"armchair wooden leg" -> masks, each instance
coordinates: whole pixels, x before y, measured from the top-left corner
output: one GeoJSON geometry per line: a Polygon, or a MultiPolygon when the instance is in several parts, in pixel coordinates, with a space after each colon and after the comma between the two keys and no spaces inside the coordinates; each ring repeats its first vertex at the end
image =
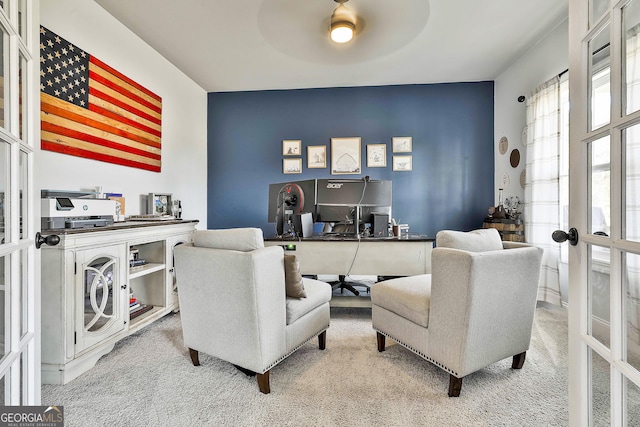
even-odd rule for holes
{"type": "Polygon", "coordinates": [[[319,349],[321,350],[325,350],[326,346],[326,330],[321,333],[318,336],[319,349]]]}
{"type": "Polygon", "coordinates": [[[377,332],[377,347],[379,352],[381,352],[385,351],[385,342],[386,338],[385,335],[384,335],[379,332],[377,332]]]}
{"type": "Polygon", "coordinates": [[[199,356],[198,351],[189,348],[189,351],[190,357],[194,366],[198,366],[200,365],[199,360],[199,356]]]}
{"type": "Polygon", "coordinates": [[[267,371],[263,374],[257,374],[257,380],[260,391],[261,392],[265,394],[269,394],[270,393],[270,389],[269,378],[270,371],[267,371]]]}
{"type": "Polygon", "coordinates": [[[526,351],[519,354],[513,356],[512,368],[515,369],[520,369],[522,368],[525,361],[526,355],[526,351]]]}
{"type": "Polygon", "coordinates": [[[459,397],[461,390],[462,382],[463,378],[458,378],[451,374],[450,373],[450,378],[448,396],[451,397],[459,397]]]}

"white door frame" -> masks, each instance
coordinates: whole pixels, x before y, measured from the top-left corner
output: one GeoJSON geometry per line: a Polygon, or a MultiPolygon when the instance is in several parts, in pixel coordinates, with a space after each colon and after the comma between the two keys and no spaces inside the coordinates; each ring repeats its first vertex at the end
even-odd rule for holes
{"type": "Polygon", "coordinates": [[[33,187],[34,149],[39,138],[39,13],[39,0],[3,0],[0,16],[0,24],[5,31],[4,60],[5,67],[3,77],[5,110],[8,114],[0,131],[0,138],[11,147],[8,164],[2,164],[3,169],[8,165],[8,182],[5,191],[5,243],[0,245],[0,257],[7,262],[3,265],[6,272],[4,290],[4,355],[0,361],[0,374],[4,382],[4,405],[40,405],[40,313],[39,262],[34,245],[34,237],[39,228],[39,209],[33,187]],[[22,95],[18,83],[20,73],[22,78],[22,95]],[[22,111],[19,102],[20,98],[23,106],[22,111]]]}
{"type": "Polygon", "coordinates": [[[610,424],[616,426],[626,425],[626,402],[625,379],[640,385],[640,373],[625,361],[626,323],[623,289],[623,252],[640,253],[640,244],[623,240],[622,213],[622,130],[640,121],[640,111],[626,116],[622,111],[624,30],[621,9],[629,0],[612,1],[603,17],[589,25],[589,0],[570,0],[569,5],[570,141],[570,175],[569,226],[577,229],[580,236],[578,244],[569,248],[569,412],[571,426],[592,426],[592,387],[591,354],[608,362],[610,377],[608,388],[610,399],[610,424]],[[608,237],[589,234],[590,213],[589,180],[590,174],[588,144],[606,135],[610,136],[610,204],[611,216],[610,233],[608,237]],[[593,131],[589,131],[591,54],[588,43],[601,30],[608,31],[610,43],[610,80],[611,96],[610,123],[593,131]],[[594,246],[609,250],[610,323],[609,328],[610,343],[608,347],[590,335],[591,314],[589,306],[590,251],[594,246]]]}

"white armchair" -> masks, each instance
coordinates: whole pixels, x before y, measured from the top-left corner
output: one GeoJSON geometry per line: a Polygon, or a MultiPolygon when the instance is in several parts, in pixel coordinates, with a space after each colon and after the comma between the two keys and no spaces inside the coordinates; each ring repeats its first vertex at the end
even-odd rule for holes
{"type": "Polygon", "coordinates": [[[254,228],[196,231],[193,245],[182,245],[175,248],[174,257],[184,341],[194,365],[199,366],[198,352],[202,352],[229,362],[250,376],[256,374],[260,392],[270,393],[269,370],[314,337],[318,336],[320,350],[326,346],[326,330],[329,326],[329,301],[331,297],[331,287],[327,283],[305,278],[303,282],[306,298],[290,298],[285,296],[285,273],[283,248],[279,247],[264,247],[262,230],[254,228]]]}
{"type": "Polygon", "coordinates": [[[442,231],[438,233],[431,260],[432,274],[394,279],[376,284],[371,288],[373,328],[377,331],[378,351],[385,351],[386,336],[450,373],[449,396],[459,396],[463,377],[507,357],[513,357],[512,369],[522,368],[530,342],[543,249],[522,243],[502,242],[495,228],[470,232],[442,231]]]}

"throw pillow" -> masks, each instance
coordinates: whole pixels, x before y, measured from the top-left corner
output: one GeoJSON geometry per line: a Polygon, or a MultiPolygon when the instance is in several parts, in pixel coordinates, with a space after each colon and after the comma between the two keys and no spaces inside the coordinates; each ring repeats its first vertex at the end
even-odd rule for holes
{"type": "Polygon", "coordinates": [[[299,267],[299,262],[295,255],[284,255],[285,277],[285,282],[286,296],[294,298],[305,298],[307,297],[299,267]]]}

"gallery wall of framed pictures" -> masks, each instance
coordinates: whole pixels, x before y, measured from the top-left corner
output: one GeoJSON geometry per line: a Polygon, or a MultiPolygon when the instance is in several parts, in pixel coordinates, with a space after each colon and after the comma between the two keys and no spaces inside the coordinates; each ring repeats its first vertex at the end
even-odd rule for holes
{"type": "MultiPolygon", "coordinates": [[[[335,137],[330,140],[330,175],[357,175],[362,173],[362,137],[335,137]]],[[[413,144],[411,136],[400,136],[391,138],[392,162],[392,172],[407,172],[412,171],[412,158],[413,144]]],[[[302,140],[287,139],[282,141],[282,152],[283,174],[303,174],[303,153],[302,140]]],[[[387,168],[387,143],[373,143],[366,145],[366,168],[387,168]]],[[[307,169],[324,169],[328,168],[327,159],[327,145],[310,145],[306,147],[307,159],[307,169]]]]}

